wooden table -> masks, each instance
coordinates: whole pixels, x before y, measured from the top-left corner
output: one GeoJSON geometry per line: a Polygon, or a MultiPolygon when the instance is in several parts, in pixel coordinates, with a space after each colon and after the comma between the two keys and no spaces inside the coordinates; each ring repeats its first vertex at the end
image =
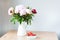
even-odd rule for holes
{"type": "MultiPolygon", "coordinates": [[[[42,32],[36,31],[34,32],[37,36],[36,40],[58,40],[56,33],[52,32],[42,32]]],[[[6,34],[0,38],[0,40],[21,40],[19,38],[21,37],[17,37],[16,34],[17,32],[13,30],[14,31],[10,31],[6,34]]],[[[22,40],[28,40],[26,39],[22,38],[24,39],[22,40]]]]}

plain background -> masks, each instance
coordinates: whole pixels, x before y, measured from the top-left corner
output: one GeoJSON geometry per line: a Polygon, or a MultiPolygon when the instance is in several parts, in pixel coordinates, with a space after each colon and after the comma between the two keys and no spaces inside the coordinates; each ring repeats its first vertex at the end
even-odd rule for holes
{"type": "Polygon", "coordinates": [[[36,8],[37,9],[37,13],[33,19],[35,20],[32,21],[32,25],[28,27],[27,26],[27,30],[38,31],[43,31],[56,32],[58,37],[60,38],[60,0],[0,0],[0,36],[1,36],[10,30],[17,30],[18,26],[16,23],[15,25],[10,22],[9,23],[10,16],[8,14],[8,10],[11,6],[15,7],[14,6],[22,4],[25,5],[29,6],[33,8],[36,8]]]}

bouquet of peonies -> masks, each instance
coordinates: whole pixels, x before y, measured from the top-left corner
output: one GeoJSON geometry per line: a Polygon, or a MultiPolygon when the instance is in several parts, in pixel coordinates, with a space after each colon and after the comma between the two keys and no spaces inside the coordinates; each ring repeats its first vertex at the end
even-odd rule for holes
{"type": "Polygon", "coordinates": [[[21,25],[22,22],[26,22],[27,24],[31,24],[32,17],[35,16],[33,15],[37,13],[36,9],[32,9],[29,7],[27,7],[23,5],[19,5],[14,8],[14,7],[9,8],[8,13],[8,14],[12,16],[11,20],[10,21],[14,23],[15,25],[16,21],[20,23],[21,25]]]}

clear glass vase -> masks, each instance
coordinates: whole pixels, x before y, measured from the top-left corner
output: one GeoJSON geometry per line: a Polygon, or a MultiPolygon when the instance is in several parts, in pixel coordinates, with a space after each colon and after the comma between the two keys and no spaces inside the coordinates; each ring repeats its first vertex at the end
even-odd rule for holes
{"type": "Polygon", "coordinates": [[[27,25],[24,21],[21,25],[20,23],[17,31],[17,36],[25,36],[26,34],[26,29],[27,25]]]}

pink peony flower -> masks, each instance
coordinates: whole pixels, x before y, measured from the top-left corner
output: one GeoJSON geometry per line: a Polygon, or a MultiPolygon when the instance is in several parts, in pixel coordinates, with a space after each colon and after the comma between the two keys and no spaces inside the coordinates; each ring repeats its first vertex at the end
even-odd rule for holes
{"type": "Polygon", "coordinates": [[[26,9],[24,5],[19,5],[15,7],[15,13],[20,13],[21,10],[26,9]]]}
{"type": "Polygon", "coordinates": [[[10,9],[9,7],[8,13],[9,15],[13,15],[14,13],[14,8],[12,6],[10,9]]]}
{"type": "Polygon", "coordinates": [[[32,9],[32,13],[36,14],[37,13],[36,9],[32,9]]]}
{"type": "Polygon", "coordinates": [[[21,10],[20,10],[19,14],[20,12],[20,16],[26,15],[26,11],[27,10],[23,9],[21,10]]]}
{"type": "Polygon", "coordinates": [[[30,9],[26,9],[26,11],[28,14],[32,14],[31,10],[30,9]]]}

